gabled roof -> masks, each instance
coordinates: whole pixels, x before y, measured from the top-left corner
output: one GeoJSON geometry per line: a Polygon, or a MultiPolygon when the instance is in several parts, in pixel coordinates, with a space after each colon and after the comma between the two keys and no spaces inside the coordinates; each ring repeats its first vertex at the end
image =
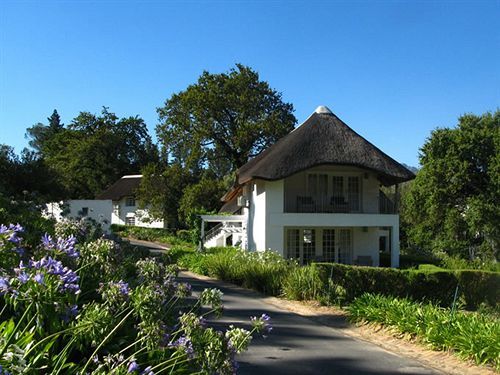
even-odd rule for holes
{"type": "Polygon", "coordinates": [[[125,175],[96,197],[96,199],[110,199],[116,201],[121,199],[126,196],[135,196],[135,191],[139,186],[143,175],[125,175]]]}
{"type": "Polygon", "coordinates": [[[274,180],[282,179],[301,171],[320,165],[336,165],[355,166],[375,172],[382,183],[387,186],[410,180],[416,177],[413,173],[355,132],[326,107],[321,106],[301,125],[257,156],[238,169],[237,174],[237,184],[243,184],[253,179],[274,180]]]}

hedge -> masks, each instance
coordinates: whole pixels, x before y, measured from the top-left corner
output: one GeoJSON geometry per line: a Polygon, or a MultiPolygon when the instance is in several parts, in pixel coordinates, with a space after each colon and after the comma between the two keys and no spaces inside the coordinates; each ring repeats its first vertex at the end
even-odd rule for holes
{"type": "Polygon", "coordinates": [[[415,270],[403,270],[369,267],[360,267],[329,263],[317,263],[313,266],[318,268],[321,280],[325,285],[329,285],[329,279],[335,285],[339,285],[345,289],[346,294],[345,298],[347,303],[366,293],[372,293],[395,297],[407,297],[417,301],[428,301],[438,303],[444,306],[450,306],[453,301],[456,289],[458,285],[458,297],[462,299],[467,308],[475,309],[483,303],[496,308],[500,303],[500,274],[494,272],[471,270],[430,272],[415,270]]]}

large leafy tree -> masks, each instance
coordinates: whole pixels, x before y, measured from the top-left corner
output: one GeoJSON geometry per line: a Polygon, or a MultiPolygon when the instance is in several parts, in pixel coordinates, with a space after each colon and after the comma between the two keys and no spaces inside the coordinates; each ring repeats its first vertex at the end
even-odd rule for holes
{"type": "Polygon", "coordinates": [[[493,258],[497,257],[500,244],[500,168],[500,111],[479,116],[473,115],[465,115],[459,118],[459,125],[455,128],[441,128],[433,131],[421,150],[420,161],[422,167],[403,202],[403,219],[408,225],[408,235],[411,241],[421,248],[472,259],[476,257],[493,258]]]}
{"type": "Polygon", "coordinates": [[[164,219],[170,228],[179,228],[180,225],[178,217],[178,213],[180,202],[186,188],[196,182],[192,174],[178,163],[170,165],[163,165],[160,163],[151,163],[142,169],[143,178],[137,192],[140,207],[148,207],[150,216],[154,218],[164,219]]]}
{"type": "MultiPolygon", "coordinates": [[[[137,174],[143,167],[149,163],[157,161],[158,153],[149,136],[146,125],[142,119],[138,117],[119,118],[104,107],[101,114],[97,115],[87,112],[81,112],[67,127],[61,128],[54,132],[47,130],[38,130],[36,134],[47,134],[51,136],[32,138],[38,140],[36,144],[44,161],[57,175],[59,181],[66,191],[65,196],[71,198],[92,198],[125,174],[137,174]]],[[[46,128],[50,129],[50,123],[46,128]]]]}
{"type": "Polygon", "coordinates": [[[185,90],[174,95],[166,101],[164,107],[158,108],[160,122],[157,128],[158,139],[162,142],[171,157],[177,162],[196,172],[207,167],[221,177],[233,171],[293,129],[296,122],[292,104],[283,102],[281,93],[271,88],[268,83],[259,79],[258,73],[248,67],[238,64],[227,73],[214,74],[204,71],[195,84],[191,85],[185,90]]]}
{"type": "Polygon", "coordinates": [[[143,170],[143,178],[139,192],[140,204],[149,206],[154,216],[167,218],[169,225],[175,227],[188,224],[195,213],[217,210],[221,203],[219,199],[223,192],[234,181],[229,181],[236,169],[293,129],[296,122],[292,104],[282,102],[282,95],[270,87],[268,83],[259,79],[258,73],[248,67],[238,64],[227,73],[217,74],[203,72],[196,83],[179,93],[172,95],[158,111],[160,122],[157,127],[157,134],[166,155],[163,162],[143,170]]]}

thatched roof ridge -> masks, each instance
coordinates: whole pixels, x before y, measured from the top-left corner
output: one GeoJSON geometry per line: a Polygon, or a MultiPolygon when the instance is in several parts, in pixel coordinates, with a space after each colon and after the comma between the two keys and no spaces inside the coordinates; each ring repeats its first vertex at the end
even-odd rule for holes
{"type": "Polygon", "coordinates": [[[282,179],[301,171],[320,165],[336,165],[355,166],[375,172],[384,185],[391,185],[413,179],[415,175],[410,171],[354,131],[334,114],[325,107],[319,107],[304,123],[282,138],[276,143],[238,169],[237,173],[238,183],[243,184],[253,179],[274,180],[282,179]]]}
{"type": "Polygon", "coordinates": [[[135,196],[135,191],[139,186],[143,175],[125,175],[117,181],[96,197],[96,199],[110,199],[116,202],[126,196],[135,196]]]}

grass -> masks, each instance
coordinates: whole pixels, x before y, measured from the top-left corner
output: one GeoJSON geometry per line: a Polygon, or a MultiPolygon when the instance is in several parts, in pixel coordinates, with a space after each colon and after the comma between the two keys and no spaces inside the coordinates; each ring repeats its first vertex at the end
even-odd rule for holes
{"type": "Polygon", "coordinates": [[[477,364],[488,364],[500,370],[500,320],[478,313],[468,313],[441,308],[433,304],[416,303],[407,299],[401,299],[369,294],[365,294],[351,303],[348,307],[349,317],[352,322],[375,322],[393,328],[402,333],[409,334],[436,350],[451,350],[463,358],[471,359],[477,364]]]}

